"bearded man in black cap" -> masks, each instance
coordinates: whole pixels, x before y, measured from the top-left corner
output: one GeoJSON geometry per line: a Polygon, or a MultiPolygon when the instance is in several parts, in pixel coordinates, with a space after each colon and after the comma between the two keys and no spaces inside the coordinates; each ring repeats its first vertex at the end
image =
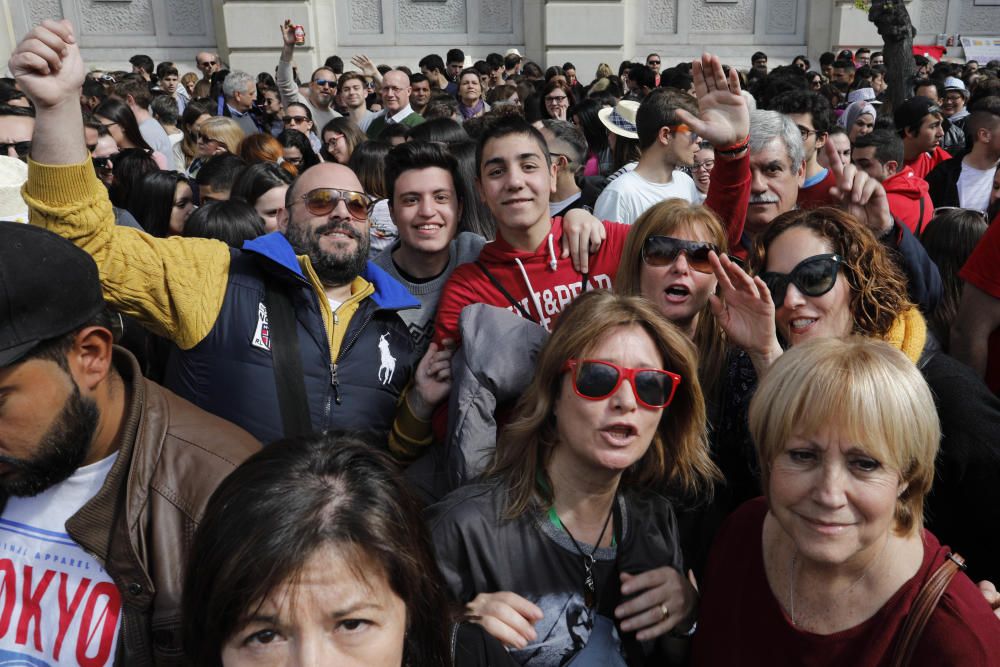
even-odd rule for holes
{"type": "Polygon", "coordinates": [[[87,253],[49,231],[18,223],[0,222],[0,545],[0,598],[4,612],[0,628],[0,656],[32,663],[114,665],[181,664],[180,599],[188,544],[214,488],[234,467],[260,447],[250,434],[201,410],[143,378],[134,356],[114,344],[113,328],[119,317],[106,310],[94,261],[87,253]]]}

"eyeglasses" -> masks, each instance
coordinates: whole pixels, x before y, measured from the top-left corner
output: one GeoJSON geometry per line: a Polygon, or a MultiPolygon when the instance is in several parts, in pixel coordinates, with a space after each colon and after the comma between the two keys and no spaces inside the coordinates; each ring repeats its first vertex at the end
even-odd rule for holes
{"type": "Polygon", "coordinates": [[[648,60],[646,64],[650,66],[652,65],[656,65],[661,64],[661,60],[648,60]]]}
{"type": "Polygon", "coordinates": [[[693,171],[703,170],[707,171],[711,171],[713,169],[715,162],[714,160],[707,160],[703,162],[697,162],[693,163],[692,167],[693,171]]]}
{"type": "Polygon", "coordinates": [[[0,143],[0,154],[4,155],[8,155],[11,147],[13,147],[17,156],[23,158],[29,154],[32,143],[29,139],[29,141],[14,142],[4,143],[0,143]]]}
{"type": "Polygon", "coordinates": [[[312,82],[318,86],[325,87],[336,87],[337,83],[335,80],[317,79],[312,82]]]}
{"type": "Polygon", "coordinates": [[[213,60],[209,61],[205,61],[198,64],[199,69],[200,68],[204,68],[209,66],[213,66],[215,65],[217,61],[213,60]]]}
{"type": "Polygon", "coordinates": [[[567,102],[568,98],[565,94],[561,96],[548,96],[544,98],[544,102],[551,104],[562,104],[567,102]]]}
{"type": "Polygon", "coordinates": [[[295,124],[299,124],[308,122],[311,120],[306,116],[286,116],[284,120],[285,125],[295,124]]]}
{"type": "Polygon", "coordinates": [[[647,238],[642,247],[642,261],[650,266],[657,267],[667,266],[675,261],[681,252],[685,253],[688,264],[692,269],[701,273],[712,273],[712,266],[708,256],[710,252],[720,253],[719,248],[714,243],[690,241],[666,236],[655,235],[647,238]]]}
{"type": "Polygon", "coordinates": [[[690,127],[685,124],[679,123],[666,126],[673,129],[675,133],[683,133],[681,132],[689,133],[692,143],[697,143],[700,141],[699,137],[690,127]]]}
{"type": "Polygon", "coordinates": [[[660,409],[669,405],[682,378],[678,375],[665,370],[642,368],[637,369],[622,367],[610,362],[584,359],[568,359],[562,368],[562,372],[572,372],[574,392],[582,398],[595,401],[605,399],[617,392],[623,380],[628,379],[632,385],[633,393],[639,403],[645,407],[652,409],[660,409]]]}
{"type": "Polygon", "coordinates": [[[801,135],[803,141],[807,141],[810,136],[818,134],[817,130],[812,130],[808,128],[799,125],[797,127],[801,135]]]}
{"type": "Polygon", "coordinates": [[[336,209],[340,202],[344,202],[349,214],[358,221],[367,219],[371,210],[375,203],[373,199],[364,193],[333,188],[317,188],[302,195],[292,202],[292,205],[304,202],[307,210],[314,216],[328,216],[336,209]]]}
{"type": "Polygon", "coordinates": [[[216,142],[220,142],[220,140],[210,137],[204,134],[198,132],[194,132],[191,136],[193,141],[197,143],[203,142],[207,143],[216,142]]]}
{"type": "Polygon", "coordinates": [[[341,134],[334,134],[329,137],[326,141],[326,146],[330,148],[335,147],[337,143],[341,140],[345,138],[345,135],[341,134]]]}
{"type": "Polygon", "coordinates": [[[840,266],[843,260],[838,254],[822,254],[806,258],[794,267],[791,273],[786,274],[774,272],[766,272],[761,275],[771,294],[776,309],[783,305],[788,286],[792,283],[804,296],[817,297],[827,293],[835,286],[840,266]]]}

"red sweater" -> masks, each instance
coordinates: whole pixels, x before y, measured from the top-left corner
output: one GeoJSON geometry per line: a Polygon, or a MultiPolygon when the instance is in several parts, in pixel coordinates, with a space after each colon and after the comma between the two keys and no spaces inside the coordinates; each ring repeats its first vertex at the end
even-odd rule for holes
{"type": "MultiPolygon", "coordinates": [[[[872,618],[850,629],[828,635],[810,633],[794,627],[775,598],[766,579],[762,553],[762,527],[768,509],[763,497],[747,502],[727,519],[715,541],[704,577],[698,627],[694,640],[692,666],[731,666],[874,667],[889,663],[896,635],[926,579],[944,560],[950,549],[941,546],[933,534],[923,530],[924,560],[919,570],[872,618]]],[[[911,667],[939,667],[943,666],[984,667],[996,664],[1000,651],[1000,624],[979,589],[962,572],[951,581],[920,638],[911,667]]]]}
{"type": "Polygon", "coordinates": [[[836,206],[840,203],[830,196],[830,189],[836,185],[836,179],[831,169],[826,169],[826,174],[820,181],[808,187],[801,187],[798,192],[797,203],[800,208],[805,209],[810,209],[825,206],[836,206]]]}

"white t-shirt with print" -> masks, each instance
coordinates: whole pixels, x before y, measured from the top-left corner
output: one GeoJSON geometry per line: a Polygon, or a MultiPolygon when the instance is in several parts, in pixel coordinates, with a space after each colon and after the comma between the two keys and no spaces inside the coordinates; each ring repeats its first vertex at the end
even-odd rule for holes
{"type": "Polygon", "coordinates": [[[118,588],[98,561],[70,538],[65,529],[65,522],[98,493],[117,457],[117,453],[93,464],[80,468],[67,480],[31,498],[10,498],[0,517],[0,665],[82,665],[101,666],[113,664],[120,626],[122,603],[118,588]]]}

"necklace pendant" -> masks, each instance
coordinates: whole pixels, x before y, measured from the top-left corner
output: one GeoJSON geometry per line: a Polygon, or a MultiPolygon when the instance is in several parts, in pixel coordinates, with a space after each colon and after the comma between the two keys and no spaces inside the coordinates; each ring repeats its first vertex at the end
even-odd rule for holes
{"type": "Polygon", "coordinates": [[[595,604],[596,590],[593,574],[593,567],[594,561],[593,557],[587,556],[584,561],[585,572],[584,587],[584,595],[585,603],[588,608],[592,608],[595,604]]]}

